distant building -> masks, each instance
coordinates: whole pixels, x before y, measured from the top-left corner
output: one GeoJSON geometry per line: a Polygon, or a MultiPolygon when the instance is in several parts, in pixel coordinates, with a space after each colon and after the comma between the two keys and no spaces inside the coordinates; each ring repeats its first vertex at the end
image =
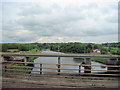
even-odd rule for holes
{"type": "Polygon", "coordinates": [[[94,53],[101,54],[101,53],[100,49],[94,49],[92,53],[94,53]]]}

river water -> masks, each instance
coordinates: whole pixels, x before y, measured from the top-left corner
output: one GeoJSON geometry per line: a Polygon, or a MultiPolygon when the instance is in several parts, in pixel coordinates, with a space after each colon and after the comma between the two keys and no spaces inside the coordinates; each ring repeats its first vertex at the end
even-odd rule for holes
{"type": "MultiPolygon", "coordinates": [[[[36,59],[35,58],[34,63],[45,63],[58,64],[58,57],[40,57],[36,59]]],[[[75,59],[72,57],[61,57],[61,64],[80,64],[84,61],[80,59],[75,59]]],[[[79,67],[77,66],[63,65],[61,65],[61,68],[68,69],[79,69],[79,67]]],[[[100,67],[92,66],[92,70],[107,70],[107,67],[102,67],[98,66],[100,67]]],[[[43,68],[58,68],[57,65],[42,65],[43,68]]],[[[61,72],[67,72],[74,73],[78,73],[78,70],[61,70],[61,72]]],[[[49,69],[42,69],[42,71],[55,72],[57,72],[57,70],[49,69]]],[[[59,53],[61,52],[47,51],[42,51],[42,53],[59,53]]],[[[105,65],[97,62],[93,62],[92,60],[91,64],[94,65],[105,65]]],[[[98,73],[103,72],[105,71],[93,71],[90,73],[98,73]]],[[[33,71],[39,71],[41,70],[37,68],[33,68],[33,71]]],[[[40,65],[39,64],[35,64],[34,67],[40,67],[40,65]]],[[[85,72],[84,71],[84,67],[81,67],[81,69],[83,69],[81,72],[85,72]]],[[[40,74],[39,72],[31,72],[33,73],[40,74]]],[[[42,74],[46,74],[48,73],[44,73],[42,74]]]]}

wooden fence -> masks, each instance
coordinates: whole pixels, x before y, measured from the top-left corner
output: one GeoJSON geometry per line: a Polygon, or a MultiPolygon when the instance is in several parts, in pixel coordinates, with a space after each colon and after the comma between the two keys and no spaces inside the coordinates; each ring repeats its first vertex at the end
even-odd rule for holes
{"type": "Polygon", "coordinates": [[[10,61],[6,61],[2,62],[3,66],[2,64],[3,68],[3,72],[25,72],[23,73],[29,72],[29,74],[33,74],[30,72],[40,72],[38,73],[42,75],[44,73],[55,73],[59,75],[62,74],[69,74],[84,75],[93,75],[108,76],[119,76],[120,70],[120,66],[116,65],[93,65],[77,64],[61,64],[59,58],[58,59],[58,64],[52,63],[40,63],[26,62],[22,62],[10,61]],[[86,68],[82,69],[81,67],[94,67],[92,66],[97,67],[106,67],[117,68],[113,70],[101,70],[85,69],[86,68]],[[61,68],[62,65],[72,66],[76,66],[79,68],[77,69],[61,68]],[[91,71],[89,72],[94,71],[103,71],[107,73],[86,73],[84,72],[86,71],[91,71]],[[56,65],[56,68],[54,68],[42,67],[45,65],[56,65]],[[57,72],[45,71],[42,69],[48,69],[57,70],[57,72]],[[68,70],[66,71],[72,70],[77,71],[76,73],[74,72],[70,73],[72,72],[63,72],[60,70],[68,70]],[[41,66],[39,67],[34,67],[35,64],[39,64],[41,66]],[[33,68],[40,69],[38,70],[33,70],[33,68]],[[22,67],[21,65],[22,63],[24,65],[22,67]],[[28,66],[24,66],[26,63],[27,65],[28,66]],[[17,66],[15,65],[16,63],[17,65],[17,66]],[[85,71],[83,72],[80,71],[85,71]]]}

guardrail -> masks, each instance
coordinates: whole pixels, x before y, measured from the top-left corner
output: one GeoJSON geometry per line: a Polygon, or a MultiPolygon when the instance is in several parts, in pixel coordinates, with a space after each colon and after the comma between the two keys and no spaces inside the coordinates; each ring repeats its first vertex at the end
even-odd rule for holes
{"type": "Polygon", "coordinates": [[[52,63],[39,63],[27,62],[23,62],[9,61],[5,61],[1,63],[3,63],[3,71],[6,72],[22,72],[26,73],[27,72],[29,73],[34,72],[38,72],[42,75],[44,73],[55,73],[59,75],[62,74],[69,74],[84,75],[93,75],[108,76],[119,76],[120,70],[120,66],[114,65],[93,65],[77,64],[60,64],[58,61],[58,64],[52,63]],[[91,66],[100,67],[109,67],[118,68],[115,70],[98,70],[88,69],[84,68],[86,69],[81,69],[81,67],[93,67],[91,66]],[[78,69],[77,69],[61,68],[62,65],[73,66],[78,66],[78,69]],[[84,73],[87,71],[89,72],[94,71],[104,71],[108,73],[84,73]],[[56,68],[53,68],[43,67],[43,65],[56,65],[56,68]],[[57,70],[57,72],[45,71],[42,70],[44,69],[48,69],[48,70],[50,69],[57,70]],[[60,70],[68,70],[68,71],[70,70],[79,71],[75,73],[76,72],[63,72],[60,70]],[[34,67],[35,64],[39,64],[41,66],[39,67],[34,67]],[[34,68],[39,69],[39,72],[38,70],[36,71],[31,70],[34,68]],[[23,65],[27,64],[27,66],[20,66],[19,64],[23,64],[23,65]],[[19,65],[15,66],[13,65],[17,64],[19,65]],[[83,71],[85,72],[80,72],[83,71]],[[29,66],[30,65],[32,66],[29,66]]]}

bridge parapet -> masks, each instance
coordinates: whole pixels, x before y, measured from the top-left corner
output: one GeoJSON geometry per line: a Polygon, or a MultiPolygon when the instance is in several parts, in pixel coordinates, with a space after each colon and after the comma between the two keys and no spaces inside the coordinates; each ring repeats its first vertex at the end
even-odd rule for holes
{"type": "Polygon", "coordinates": [[[88,58],[120,58],[120,55],[101,55],[87,54],[65,54],[67,53],[63,54],[57,54],[53,53],[55,54],[51,53],[38,53],[40,54],[36,53],[32,54],[34,53],[1,53],[2,56],[19,56],[32,57],[75,57],[88,58]]]}

